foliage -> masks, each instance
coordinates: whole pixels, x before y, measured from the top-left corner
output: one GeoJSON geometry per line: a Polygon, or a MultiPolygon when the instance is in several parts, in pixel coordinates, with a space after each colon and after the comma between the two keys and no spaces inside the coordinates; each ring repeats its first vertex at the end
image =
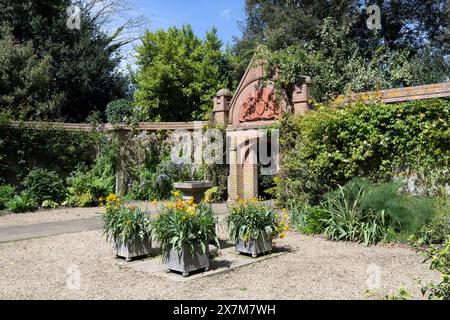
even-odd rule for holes
{"type": "Polygon", "coordinates": [[[287,205],[287,209],[289,213],[290,217],[290,223],[293,228],[302,233],[307,234],[319,234],[323,233],[326,228],[326,222],[330,217],[328,212],[322,205],[313,206],[306,202],[290,201],[287,205]]]}
{"type": "Polygon", "coordinates": [[[41,207],[45,209],[56,209],[59,205],[59,204],[51,200],[45,200],[44,202],[43,200],[41,207]]]}
{"type": "Polygon", "coordinates": [[[436,199],[436,213],[432,220],[429,224],[423,225],[417,237],[412,238],[413,241],[420,245],[440,244],[444,243],[450,233],[450,195],[445,195],[436,199]]]}
{"type": "Polygon", "coordinates": [[[170,28],[166,31],[162,30],[147,33],[142,40],[142,45],[137,49],[139,69],[136,76],[136,83],[137,89],[135,93],[136,104],[140,109],[140,121],[181,121],[206,119],[212,110],[212,99],[219,89],[230,87],[230,79],[229,75],[230,63],[225,54],[221,52],[222,43],[217,37],[215,28],[206,34],[205,40],[201,40],[193,34],[192,29],[189,25],[179,29],[175,27],[170,28]]]}
{"type": "Polygon", "coordinates": [[[48,200],[61,201],[64,197],[65,192],[65,188],[63,180],[56,172],[45,169],[38,168],[30,171],[23,181],[23,185],[29,194],[33,196],[38,203],[42,203],[43,201],[48,200]]]}
{"type": "Polygon", "coordinates": [[[359,101],[353,105],[340,107],[329,107],[319,106],[317,110],[306,115],[286,116],[281,121],[280,141],[281,151],[281,171],[278,187],[278,197],[281,202],[299,197],[306,197],[315,205],[325,193],[334,189],[339,185],[343,185],[353,177],[360,176],[375,182],[389,181],[395,178],[406,178],[411,181],[412,186],[407,186],[410,191],[421,194],[437,195],[450,179],[450,173],[447,169],[450,165],[450,132],[448,126],[450,119],[450,101],[446,99],[434,99],[387,105],[381,103],[365,104],[359,101]]]}
{"type": "Polygon", "coordinates": [[[324,234],[333,240],[341,240],[362,242],[367,245],[374,244],[387,239],[388,231],[396,233],[405,232],[409,234],[417,234],[421,226],[430,221],[435,212],[432,204],[429,199],[407,196],[399,193],[400,183],[389,183],[374,185],[360,179],[354,179],[336,191],[330,193],[325,196],[324,207],[330,216],[326,223],[324,234]]]}
{"type": "Polygon", "coordinates": [[[267,77],[277,72],[277,84],[278,90],[285,90],[285,93],[290,94],[293,85],[300,82],[305,75],[312,77],[314,84],[312,88],[312,96],[317,102],[329,101],[338,95],[353,92],[360,92],[441,82],[446,81],[450,70],[450,65],[442,58],[431,52],[421,53],[405,49],[392,49],[385,45],[378,46],[369,57],[365,56],[365,52],[360,50],[357,44],[348,37],[348,30],[337,28],[335,20],[327,19],[319,31],[316,39],[307,45],[298,44],[276,51],[261,50],[260,54],[268,60],[267,77]]]}
{"type": "Polygon", "coordinates": [[[169,161],[171,162],[161,164],[157,167],[155,183],[154,185],[155,187],[155,198],[163,198],[169,196],[173,188],[173,182],[185,181],[190,180],[191,175],[190,166],[186,164],[182,161],[169,161]]]}
{"type": "Polygon", "coordinates": [[[128,123],[133,119],[131,119],[133,112],[133,104],[131,100],[125,99],[121,99],[110,102],[107,106],[106,111],[107,122],[114,124],[124,123],[128,123]]]}
{"type": "Polygon", "coordinates": [[[103,229],[108,241],[109,239],[121,239],[122,241],[133,240],[138,238],[142,240],[146,237],[151,235],[150,222],[150,216],[148,212],[135,207],[127,207],[123,205],[121,199],[111,193],[106,199],[106,212],[103,216],[103,220],[104,224],[103,229]]]}
{"type": "Polygon", "coordinates": [[[34,52],[31,44],[19,44],[11,34],[9,29],[0,26],[0,79],[2,79],[0,87],[0,113],[8,113],[17,119],[46,119],[51,116],[59,109],[61,102],[61,97],[56,94],[52,94],[50,88],[50,58],[47,56],[40,60],[34,52]]]}
{"type": "Polygon", "coordinates": [[[0,126],[0,180],[13,184],[17,184],[25,178],[32,167],[40,167],[55,171],[64,177],[71,173],[80,164],[92,165],[95,157],[95,151],[94,147],[98,142],[98,136],[90,132],[80,132],[66,131],[56,127],[54,128],[44,125],[38,129],[32,128],[28,128],[23,125],[18,128],[10,128],[6,126],[0,126]]]}
{"type": "MultiPolygon", "coordinates": [[[[124,43],[115,40],[120,34],[121,28],[110,36],[101,29],[102,15],[97,16],[90,10],[83,10],[81,17],[81,30],[72,30],[67,27],[67,9],[73,2],[69,0],[47,0],[43,1],[25,0],[21,1],[9,0],[1,0],[0,5],[2,16],[1,24],[9,27],[21,46],[26,46],[29,42],[33,47],[33,51],[42,63],[41,73],[48,69],[48,73],[40,77],[43,81],[35,82],[40,88],[30,96],[25,96],[29,101],[30,106],[42,104],[54,95],[59,103],[48,103],[44,113],[48,119],[62,119],[75,122],[84,121],[91,112],[96,110],[103,112],[108,102],[123,97],[127,89],[126,78],[117,70],[121,59],[118,55],[118,50],[124,43]],[[37,92],[42,92],[43,96],[37,96],[37,92]],[[43,84],[49,81],[48,85],[43,84]]],[[[26,111],[26,118],[43,117],[42,111],[36,112],[32,109],[26,111]]],[[[14,82],[8,82],[4,85],[13,86],[14,82]]],[[[28,76],[38,78],[38,73],[28,76]]]]}
{"type": "Polygon", "coordinates": [[[16,195],[9,201],[6,203],[7,210],[11,211],[15,213],[23,213],[33,211],[37,209],[38,208],[38,204],[31,194],[25,191],[23,191],[20,195],[16,195]]]}
{"type": "Polygon", "coordinates": [[[229,235],[231,240],[241,239],[245,242],[247,242],[251,239],[268,239],[272,236],[275,238],[279,237],[283,238],[288,230],[288,225],[287,221],[288,217],[285,209],[283,217],[280,217],[274,209],[265,205],[258,199],[243,199],[239,198],[233,203],[230,209],[230,213],[225,219],[228,229],[229,235]]]}
{"type": "Polygon", "coordinates": [[[419,251],[421,251],[426,257],[425,262],[431,261],[431,269],[436,270],[441,273],[441,278],[440,282],[436,282],[422,283],[422,294],[426,296],[431,300],[450,300],[450,237],[448,237],[444,245],[433,245],[427,248],[419,247],[419,251]]]}
{"type": "Polygon", "coordinates": [[[212,203],[220,201],[221,198],[219,192],[219,188],[216,186],[215,186],[205,191],[205,195],[204,200],[206,203],[212,203]]]}
{"type": "Polygon", "coordinates": [[[16,192],[16,188],[10,185],[1,185],[0,188],[0,210],[2,210],[6,208],[6,204],[11,200],[12,200],[17,193],[16,192]]]}
{"type": "Polygon", "coordinates": [[[214,216],[211,205],[205,203],[195,204],[192,199],[187,201],[180,199],[178,192],[175,192],[173,200],[165,204],[161,212],[155,216],[152,226],[152,231],[154,239],[161,245],[162,256],[164,260],[171,250],[175,250],[180,254],[183,249],[187,247],[193,253],[196,247],[200,245],[205,254],[207,244],[213,241],[218,248],[219,244],[215,228],[217,220],[214,216]]]}
{"type": "MultiPolygon", "coordinates": [[[[274,51],[283,50],[292,46],[305,48],[315,61],[321,61],[317,66],[317,74],[302,74],[314,77],[314,82],[327,91],[334,92],[334,88],[346,86],[344,81],[354,71],[356,83],[364,79],[379,78],[378,74],[371,72],[364,74],[364,70],[372,71],[375,63],[380,65],[391,64],[390,59],[397,59],[404,51],[408,53],[410,62],[408,66],[416,69],[409,81],[422,84],[444,81],[448,76],[449,64],[444,61],[449,52],[449,34],[443,27],[447,18],[448,2],[443,0],[424,1],[418,0],[392,1],[376,1],[382,12],[382,28],[378,30],[370,30],[366,24],[367,18],[366,9],[371,3],[367,1],[350,0],[334,1],[247,0],[245,8],[246,18],[243,25],[243,36],[236,41],[234,50],[243,62],[239,69],[243,73],[250,57],[249,53],[261,43],[274,51]],[[390,52],[386,60],[377,59],[380,47],[390,52]],[[332,87],[327,90],[325,83],[332,87]]],[[[392,73],[392,80],[403,72],[402,68],[395,68],[396,73],[392,73]]]]}
{"type": "Polygon", "coordinates": [[[386,300],[395,301],[399,300],[403,301],[412,299],[412,297],[408,290],[404,287],[400,287],[397,293],[393,294],[382,294],[377,291],[371,290],[366,291],[366,295],[370,298],[373,298],[379,300],[386,300]]]}

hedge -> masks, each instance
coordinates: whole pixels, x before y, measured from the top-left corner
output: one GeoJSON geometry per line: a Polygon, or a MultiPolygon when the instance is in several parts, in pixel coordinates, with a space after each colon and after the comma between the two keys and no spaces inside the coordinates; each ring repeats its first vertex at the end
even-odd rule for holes
{"type": "Polygon", "coordinates": [[[408,179],[418,193],[429,194],[442,193],[445,185],[450,183],[450,99],[444,98],[393,104],[372,103],[368,104],[360,102],[351,105],[338,107],[320,106],[315,111],[302,115],[287,115],[281,121],[280,135],[282,170],[278,185],[278,196],[281,201],[301,197],[316,202],[327,192],[336,188],[338,184],[343,185],[354,177],[365,177],[374,182],[381,182],[399,178],[408,179]]]}

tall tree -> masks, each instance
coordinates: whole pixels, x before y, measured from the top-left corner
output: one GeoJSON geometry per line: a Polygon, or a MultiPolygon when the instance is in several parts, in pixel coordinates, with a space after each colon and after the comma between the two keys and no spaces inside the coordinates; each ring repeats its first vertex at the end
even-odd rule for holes
{"type": "Polygon", "coordinates": [[[243,25],[243,37],[236,41],[234,49],[237,55],[243,58],[238,71],[242,73],[257,44],[265,44],[270,50],[282,52],[276,59],[283,57],[288,64],[294,62],[301,65],[301,69],[312,77],[317,89],[317,96],[321,101],[347,90],[367,90],[445,81],[450,78],[449,49],[449,2],[445,0],[379,0],[375,1],[357,0],[247,0],[245,9],[247,18],[243,25]],[[381,9],[381,29],[372,30],[367,27],[367,7],[376,3],[381,9]],[[304,52],[305,57],[298,52],[304,52]]]}
{"type": "MultiPolygon", "coordinates": [[[[119,44],[113,42],[117,34],[110,36],[101,30],[99,22],[93,19],[88,11],[82,10],[80,29],[71,29],[67,27],[68,14],[66,9],[73,3],[69,0],[44,0],[40,1],[28,0],[0,0],[1,24],[7,26],[11,29],[14,36],[20,43],[31,43],[38,58],[43,59],[47,56],[50,60],[50,80],[49,87],[52,94],[62,97],[59,107],[54,112],[51,118],[69,121],[84,121],[89,114],[94,111],[103,112],[108,102],[124,96],[127,89],[126,79],[118,70],[120,59],[118,52],[119,44]]],[[[28,113],[29,117],[36,118],[41,117],[36,114],[28,113]]]]}
{"type": "Polygon", "coordinates": [[[200,120],[207,118],[212,108],[212,98],[219,89],[230,86],[230,65],[226,55],[221,51],[222,43],[217,37],[215,29],[207,33],[205,40],[200,40],[193,32],[191,27],[187,25],[180,28],[173,27],[165,31],[148,32],[142,39],[142,44],[138,49],[138,63],[139,69],[136,75],[136,87],[135,98],[137,106],[141,109],[141,120],[174,121],[200,120]]]}
{"type": "Polygon", "coordinates": [[[42,119],[46,119],[53,114],[59,107],[61,103],[61,95],[52,95],[49,89],[50,79],[50,60],[48,56],[40,59],[36,56],[30,43],[22,45],[18,43],[7,29],[3,27],[0,30],[0,112],[9,114],[15,118],[26,119],[31,115],[35,115],[42,119]]]}

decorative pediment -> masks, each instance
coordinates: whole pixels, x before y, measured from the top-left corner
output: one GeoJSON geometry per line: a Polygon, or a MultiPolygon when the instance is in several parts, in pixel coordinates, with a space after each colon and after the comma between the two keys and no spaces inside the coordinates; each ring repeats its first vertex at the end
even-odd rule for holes
{"type": "Polygon", "coordinates": [[[260,87],[262,88],[257,88],[250,93],[244,101],[240,109],[240,113],[239,122],[245,122],[260,121],[275,120],[279,118],[280,114],[280,110],[276,99],[274,87],[260,87]]]}

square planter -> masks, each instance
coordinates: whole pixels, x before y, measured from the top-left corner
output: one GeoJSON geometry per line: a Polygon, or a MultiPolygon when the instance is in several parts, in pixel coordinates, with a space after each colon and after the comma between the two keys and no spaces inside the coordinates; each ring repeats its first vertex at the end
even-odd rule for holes
{"type": "Polygon", "coordinates": [[[251,254],[254,259],[261,254],[271,253],[272,249],[272,244],[273,236],[271,235],[268,237],[261,237],[257,239],[250,238],[247,242],[239,238],[236,241],[235,247],[237,253],[251,254]]]}
{"type": "Polygon", "coordinates": [[[113,245],[113,249],[116,256],[122,257],[129,261],[133,258],[144,256],[150,254],[152,246],[151,245],[151,240],[150,236],[145,236],[143,240],[138,237],[124,241],[119,237],[114,237],[113,242],[112,240],[113,245]]]}
{"type": "Polygon", "coordinates": [[[183,277],[188,277],[190,272],[205,269],[205,271],[209,271],[209,248],[206,242],[206,249],[204,254],[200,245],[195,246],[194,254],[192,254],[190,247],[186,246],[179,252],[176,250],[171,250],[166,256],[166,265],[169,270],[177,271],[182,273],[183,277]]]}

